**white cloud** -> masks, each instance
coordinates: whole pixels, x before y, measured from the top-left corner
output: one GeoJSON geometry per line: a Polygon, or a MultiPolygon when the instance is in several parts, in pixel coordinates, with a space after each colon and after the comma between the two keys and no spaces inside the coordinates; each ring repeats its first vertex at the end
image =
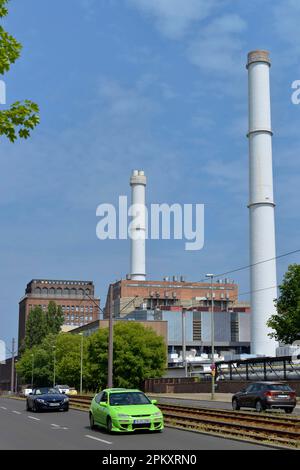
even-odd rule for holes
{"type": "Polygon", "coordinates": [[[217,3],[216,0],[128,0],[129,4],[139,9],[142,13],[155,19],[156,26],[162,34],[172,39],[176,39],[180,38],[184,35],[191,24],[197,21],[202,20],[209,16],[217,3]]]}
{"type": "Polygon", "coordinates": [[[189,60],[194,64],[198,66],[205,72],[211,73],[211,72],[231,74],[236,74],[238,69],[242,70],[242,62],[245,61],[241,54],[243,43],[239,36],[246,28],[246,23],[238,14],[229,14],[218,18],[211,22],[208,26],[201,30],[197,37],[189,44],[187,52],[189,60]]]}

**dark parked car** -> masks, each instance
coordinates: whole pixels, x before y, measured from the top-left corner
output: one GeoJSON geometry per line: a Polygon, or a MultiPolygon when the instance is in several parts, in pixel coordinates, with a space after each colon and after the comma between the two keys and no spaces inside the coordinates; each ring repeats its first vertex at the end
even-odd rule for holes
{"type": "Polygon", "coordinates": [[[288,384],[279,382],[257,382],[249,385],[248,387],[233,395],[232,400],[232,406],[233,410],[238,410],[242,407],[255,408],[257,412],[260,412],[267,409],[277,408],[278,409],[284,409],[286,413],[292,413],[296,405],[296,393],[288,384]]]}
{"type": "Polygon", "coordinates": [[[26,410],[31,411],[54,410],[68,411],[69,407],[69,398],[64,394],[59,393],[58,391],[53,388],[45,387],[36,388],[27,396],[26,405],[26,410]]]}

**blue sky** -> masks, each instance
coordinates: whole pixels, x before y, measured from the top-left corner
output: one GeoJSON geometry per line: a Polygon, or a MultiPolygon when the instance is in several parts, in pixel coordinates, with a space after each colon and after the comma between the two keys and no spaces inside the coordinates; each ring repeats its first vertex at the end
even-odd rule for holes
{"type": "MultiPolygon", "coordinates": [[[[12,0],[5,27],[24,44],[22,57],[5,77],[8,103],[25,97],[37,101],[41,108],[41,124],[28,141],[13,144],[1,140],[0,203],[1,222],[0,243],[1,302],[0,337],[7,341],[17,335],[18,303],[28,281],[33,278],[92,279],[104,304],[108,283],[125,276],[129,269],[129,241],[99,241],[96,237],[96,207],[102,202],[117,203],[118,195],[129,195],[129,174],[134,167],[144,169],[148,177],[147,201],[159,203],[205,203],[205,248],[198,252],[185,252],[183,241],[152,241],[147,244],[147,270],[149,279],[161,279],[164,275],[183,274],[190,280],[200,280],[206,272],[222,272],[248,264],[248,210],[247,86],[246,57],[248,50],[260,48],[271,50],[272,102],[274,137],[274,166],[278,254],[300,248],[299,196],[300,180],[300,107],[291,103],[291,83],[300,78],[300,2],[296,0],[254,0],[250,2],[230,0],[19,0],[12,0]]],[[[241,293],[249,290],[248,270],[231,276],[241,285],[241,293]]],[[[278,261],[279,280],[290,262],[300,262],[300,256],[295,255],[278,261]]]]}

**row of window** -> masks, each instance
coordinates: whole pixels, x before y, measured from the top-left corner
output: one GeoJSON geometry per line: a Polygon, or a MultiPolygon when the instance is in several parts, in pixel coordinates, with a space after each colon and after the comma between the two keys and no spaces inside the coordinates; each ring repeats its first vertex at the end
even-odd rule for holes
{"type": "MultiPolygon", "coordinates": [[[[62,309],[63,313],[73,312],[88,313],[93,313],[93,306],[72,306],[66,305],[68,306],[62,305],[62,309]]],[[[42,304],[41,304],[38,306],[44,310],[46,310],[47,306],[48,305],[42,304]]],[[[33,305],[29,305],[29,306],[30,311],[33,307],[33,305]]]]}
{"type": "Polygon", "coordinates": [[[75,285],[86,285],[87,283],[88,282],[76,281],[58,281],[46,280],[36,281],[35,279],[34,283],[39,282],[42,284],[52,284],[75,285]]]}
{"type": "MultiPolygon", "coordinates": [[[[78,321],[80,318],[80,321],[91,321],[93,320],[93,316],[85,316],[85,318],[82,314],[81,316],[77,315],[65,315],[65,321],[74,321],[74,320],[78,321]]],[[[67,324],[69,323],[65,323],[67,324]]]]}
{"type": "Polygon", "coordinates": [[[48,289],[48,288],[45,287],[41,288],[40,287],[36,287],[33,291],[33,293],[37,295],[62,296],[82,296],[87,295],[85,296],[91,295],[91,290],[89,289],[63,288],[65,289],[52,287],[48,289]]]}

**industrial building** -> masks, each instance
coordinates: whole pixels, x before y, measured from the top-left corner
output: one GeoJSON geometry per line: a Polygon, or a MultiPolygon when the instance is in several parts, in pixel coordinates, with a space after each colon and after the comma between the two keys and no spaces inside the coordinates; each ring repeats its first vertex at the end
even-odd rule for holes
{"type": "Polygon", "coordinates": [[[26,323],[30,310],[39,305],[45,312],[50,301],[54,301],[59,306],[61,306],[65,318],[63,330],[66,331],[74,327],[83,325],[94,321],[99,318],[100,306],[100,299],[95,297],[94,288],[94,283],[90,281],[52,280],[40,279],[34,279],[27,284],[25,292],[19,303],[19,332],[18,339],[20,347],[25,336],[26,327],[26,323]]]}
{"type": "MultiPolygon", "coordinates": [[[[109,317],[110,311],[116,317],[123,317],[137,308],[148,309],[178,307],[190,308],[207,307],[211,304],[211,284],[208,282],[186,282],[182,276],[178,278],[173,275],[172,280],[165,278],[161,281],[144,281],[128,279],[115,282],[109,286],[105,307],[105,315],[109,317]]],[[[227,311],[238,301],[238,286],[232,280],[226,279],[223,281],[213,283],[213,292],[214,304],[222,311],[227,311]]]]}
{"type": "MultiPolygon", "coordinates": [[[[234,354],[242,354],[250,352],[250,311],[249,307],[233,307],[231,310],[223,311],[217,306],[214,311],[215,349],[215,353],[221,356],[230,356],[234,354]]],[[[208,307],[199,307],[183,311],[185,314],[185,342],[187,349],[193,350],[194,354],[198,356],[202,354],[211,354],[211,313],[208,307]]],[[[137,321],[166,321],[168,326],[168,352],[171,358],[176,353],[179,357],[182,353],[183,336],[182,319],[182,307],[165,308],[152,310],[136,310],[126,315],[126,320],[137,321]]]]}

